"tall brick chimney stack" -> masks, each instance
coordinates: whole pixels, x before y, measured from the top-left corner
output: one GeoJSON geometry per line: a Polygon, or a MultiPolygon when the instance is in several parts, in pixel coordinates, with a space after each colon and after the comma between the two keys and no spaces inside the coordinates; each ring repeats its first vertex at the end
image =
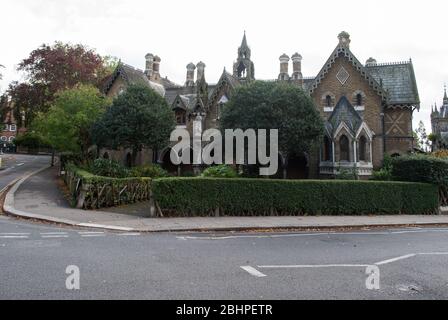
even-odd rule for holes
{"type": "Polygon", "coordinates": [[[301,69],[302,60],[302,56],[298,53],[297,52],[290,58],[292,59],[293,67],[292,80],[296,83],[298,83],[301,87],[303,84],[303,77],[301,69]]]}
{"type": "Polygon", "coordinates": [[[278,77],[278,80],[289,80],[288,66],[290,58],[286,54],[282,54],[279,58],[280,64],[280,73],[278,77]]]}
{"type": "Polygon", "coordinates": [[[186,80],[185,85],[188,86],[194,86],[194,72],[196,68],[196,67],[193,63],[189,63],[186,67],[187,69],[186,80]]]}
{"type": "Polygon", "coordinates": [[[146,63],[145,64],[145,73],[148,78],[149,79],[151,80],[153,73],[153,63],[154,55],[150,53],[148,53],[147,55],[146,53],[145,59],[146,63]]]}

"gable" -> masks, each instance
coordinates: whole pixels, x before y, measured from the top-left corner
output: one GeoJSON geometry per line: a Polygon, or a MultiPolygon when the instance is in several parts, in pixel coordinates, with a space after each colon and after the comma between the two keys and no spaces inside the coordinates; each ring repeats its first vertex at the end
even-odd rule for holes
{"type": "Polygon", "coordinates": [[[338,67],[337,75],[337,79],[343,86],[349,80],[350,76],[356,73],[362,78],[375,93],[385,100],[387,94],[373,76],[372,77],[363,65],[352,53],[348,47],[338,46],[333,52],[322,68],[318,75],[308,87],[309,93],[312,94],[321,84],[326,78],[333,68],[338,67]],[[343,66],[345,70],[341,69],[337,62],[343,60],[347,63],[343,66]],[[346,72],[348,72],[348,78],[346,73],[346,72]]]}

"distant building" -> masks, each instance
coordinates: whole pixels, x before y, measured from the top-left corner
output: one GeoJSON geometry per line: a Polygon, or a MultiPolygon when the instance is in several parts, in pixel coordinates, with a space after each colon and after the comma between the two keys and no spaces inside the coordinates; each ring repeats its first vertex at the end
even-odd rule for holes
{"type": "Polygon", "coordinates": [[[432,132],[435,136],[436,140],[432,144],[433,151],[444,149],[448,149],[448,97],[447,92],[445,86],[443,101],[440,111],[436,103],[432,108],[431,117],[431,122],[432,132]]]}
{"type": "MultiPolygon", "coordinates": [[[[412,124],[413,111],[419,108],[420,102],[412,61],[392,63],[379,63],[371,57],[364,65],[357,59],[350,49],[350,35],[342,31],[338,36],[338,44],[319,72],[317,76],[302,77],[302,56],[297,52],[290,57],[284,53],[279,57],[280,71],[276,79],[266,80],[289,82],[301,88],[311,96],[325,123],[325,138],[318,153],[294,155],[278,155],[283,168],[284,176],[291,178],[328,178],[334,176],[342,168],[354,168],[360,176],[369,177],[374,169],[381,166],[385,155],[402,155],[413,151],[414,144],[412,124]],[[292,74],[289,73],[288,66],[292,60],[292,74]]],[[[160,76],[160,58],[151,54],[145,55],[146,66],[144,71],[136,69],[121,62],[105,86],[104,91],[111,98],[121,93],[130,83],[143,82],[164,96],[176,116],[178,126],[192,130],[192,122],[201,114],[204,129],[218,127],[221,107],[231,98],[235,88],[255,80],[255,69],[251,57],[252,53],[244,33],[231,73],[224,69],[217,84],[208,84],[205,75],[205,65],[202,61],[196,64],[190,63],[186,66],[186,82],[182,85],[176,84],[160,76]]],[[[170,162],[170,146],[153,157],[167,169],[176,173],[180,168],[170,162]]],[[[124,161],[131,156],[129,152],[124,152],[114,153],[113,158],[124,161]]],[[[142,151],[140,159],[144,161],[153,156],[150,150],[142,151]]],[[[192,170],[183,166],[182,170],[192,170]]],[[[106,156],[111,156],[108,150],[106,156]]]]}
{"type": "Polygon", "coordinates": [[[3,120],[3,124],[1,124],[2,130],[0,134],[0,150],[10,152],[15,151],[14,139],[16,138],[18,132],[18,128],[17,123],[14,117],[13,106],[13,102],[8,100],[7,96],[3,96],[2,99],[6,99],[2,103],[3,120]]]}

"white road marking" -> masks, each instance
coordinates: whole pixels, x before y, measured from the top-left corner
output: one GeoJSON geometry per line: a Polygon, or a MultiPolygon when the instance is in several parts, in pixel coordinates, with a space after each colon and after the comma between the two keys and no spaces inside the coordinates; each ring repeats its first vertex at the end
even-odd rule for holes
{"type": "Polygon", "coordinates": [[[81,237],[103,237],[106,235],[104,234],[82,234],[81,237]]]}
{"type": "Polygon", "coordinates": [[[279,269],[300,268],[325,268],[346,267],[366,267],[370,265],[364,264],[329,264],[327,265],[276,265],[256,266],[259,268],[264,269],[262,268],[270,269],[279,268],[279,269]]]}
{"type": "Polygon", "coordinates": [[[253,276],[261,278],[261,277],[265,277],[267,276],[256,269],[250,266],[242,266],[239,268],[241,268],[253,276]]]}
{"type": "Polygon", "coordinates": [[[81,235],[96,234],[104,234],[104,232],[100,232],[96,231],[95,232],[87,231],[81,231],[77,233],[81,235]]]}
{"type": "Polygon", "coordinates": [[[120,233],[122,234],[118,234],[118,236],[139,236],[142,234],[138,233],[120,233]]]}
{"type": "Polygon", "coordinates": [[[349,235],[359,235],[363,236],[380,235],[408,234],[417,233],[440,232],[448,232],[448,229],[435,229],[415,230],[415,228],[412,230],[402,230],[382,232],[337,232],[315,233],[298,233],[278,234],[256,235],[245,235],[223,236],[177,236],[176,238],[179,240],[226,240],[233,239],[256,238],[284,238],[293,237],[316,236],[332,236],[336,235],[340,236],[349,235]]]}
{"type": "Polygon", "coordinates": [[[68,238],[68,235],[64,235],[60,234],[62,235],[42,235],[42,238],[68,238]]]}
{"type": "Polygon", "coordinates": [[[376,265],[382,265],[394,262],[405,259],[416,256],[416,254],[409,254],[405,255],[390,259],[374,263],[376,265]]]}
{"type": "Polygon", "coordinates": [[[0,233],[0,235],[30,235],[30,233],[0,233]]]}
{"type": "Polygon", "coordinates": [[[28,238],[28,236],[22,235],[7,235],[3,236],[0,236],[0,238],[9,239],[21,239],[28,238]]]}
{"type": "Polygon", "coordinates": [[[430,252],[428,253],[418,253],[418,255],[448,255],[448,252],[430,252]]]}
{"type": "Polygon", "coordinates": [[[39,233],[42,235],[65,235],[68,233],[66,232],[47,232],[43,233],[39,233]]]}

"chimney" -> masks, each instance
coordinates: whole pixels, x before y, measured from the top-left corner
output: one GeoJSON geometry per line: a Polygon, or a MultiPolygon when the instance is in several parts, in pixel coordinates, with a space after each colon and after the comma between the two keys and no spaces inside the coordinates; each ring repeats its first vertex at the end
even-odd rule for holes
{"type": "Polygon", "coordinates": [[[350,43],[351,42],[349,33],[348,33],[344,31],[338,35],[339,42],[339,46],[344,47],[349,49],[350,43]]]}
{"type": "Polygon", "coordinates": [[[292,77],[293,81],[299,83],[301,86],[303,83],[303,76],[301,71],[301,67],[302,57],[299,53],[295,52],[291,57],[293,65],[293,72],[292,77]]]}
{"type": "Polygon", "coordinates": [[[153,76],[151,80],[155,81],[159,81],[160,79],[160,65],[161,59],[160,57],[156,55],[153,59],[153,76]]]}
{"type": "Polygon", "coordinates": [[[145,56],[146,63],[145,66],[145,73],[149,80],[150,79],[151,79],[153,72],[153,61],[154,57],[153,54],[149,53],[145,56]]]}
{"type": "Polygon", "coordinates": [[[197,70],[197,73],[196,82],[198,82],[204,79],[205,81],[204,70],[206,66],[201,60],[196,66],[197,70]]]}
{"type": "Polygon", "coordinates": [[[375,59],[371,57],[366,61],[366,66],[368,67],[372,66],[376,66],[377,64],[377,63],[376,59],[375,59]]]}
{"type": "Polygon", "coordinates": [[[286,54],[282,54],[279,58],[280,64],[280,73],[278,77],[278,80],[289,80],[288,67],[289,62],[290,58],[286,54]]]}
{"type": "Polygon", "coordinates": [[[193,63],[189,63],[186,67],[187,68],[186,79],[185,86],[194,86],[194,71],[196,68],[196,67],[193,63]]]}

